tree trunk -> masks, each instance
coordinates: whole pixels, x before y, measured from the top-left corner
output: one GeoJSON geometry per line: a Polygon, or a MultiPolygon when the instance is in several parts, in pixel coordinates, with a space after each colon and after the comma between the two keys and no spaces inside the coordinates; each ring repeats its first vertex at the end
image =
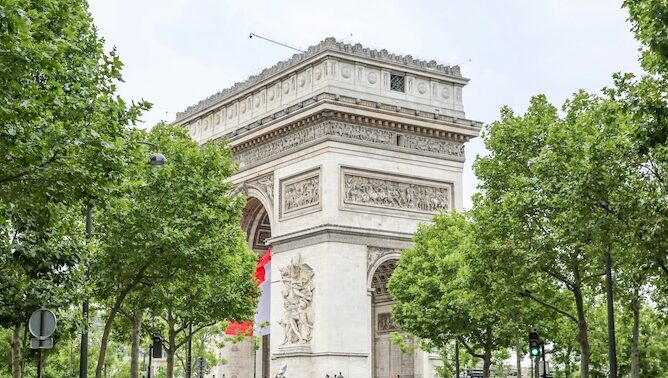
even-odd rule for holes
{"type": "Polygon", "coordinates": [[[134,311],[132,331],[131,338],[132,336],[131,355],[131,378],[139,378],[139,350],[140,338],[141,324],[143,316],[143,311],[140,309],[134,311]]]}
{"type": "Polygon", "coordinates": [[[167,317],[168,329],[168,339],[169,345],[167,349],[167,361],[166,378],[173,378],[174,370],[174,362],[176,343],[176,334],[174,320],[171,314],[171,311],[168,311],[167,317]]]}
{"type": "Polygon", "coordinates": [[[632,301],[633,323],[632,337],[631,352],[631,378],[639,378],[639,334],[640,310],[639,300],[638,295],[638,288],[636,288],[634,292],[634,296],[632,301]]]}
{"type": "Polygon", "coordinates": [[[572,378],[571,358],[571,355],[572,351],[570,345],[567,349],[566,355],[565,368],[564,366],[565,372],[565,377],[568,378],[572,378]]]}
{"type": "Polygon", "coordinates": [[[11,349],[11,370],[12,378],[21,378],[21,348],[19,335],[20,329],[20,325],[14,325],[13,331],[10,343],[11,349]]]}
{"type": "Polygon", "coordinates": [[[578,330],[577,339],[579,343],[581,352],[580,355],[580,374],[581,378],[589,378],[590,352],[590,347],[588,339],[588,326],[585,315],[584,304],[580,283],[581,283],[579,268],[577,266],[574,270],[574,276],[576,284],[571,292],[573,292],[577,310],[578,330]]]}
{"type": "Polygon", "coordinates": [[[516,356],[517,374],[517,378],[522,378],[522,373],[521,364],[522,358],[521,341],[519,337],[516,342],[516,356]]]}
{"type": "Polygon", "coordinates": [[[116,298],[115,302],[111,309],[108,319],[106,321],[102,339],[100,343],[100,348],[98,360],[96,368],[96,378],[102,378],[104,365],[104,361],[106,356],[106,351],[108,344],[110,332],[112,327],[114,318],[118,313],[125,298],[137,285],[151,262],[147,262],[142,266],[129,284],[122,290],[116,298]]]}
{"type": "Polygon", "coordinates": [[[491,327],[486,328],[486,340],[484,349],[483,368],[483,378],[490,378],[490,372],[492,355],[493,341],[493,337],[491,327]]]}
{"type": "Polygon", "coordinates": [[[114,320],[120,309],[122,302],[131,289],[130,287],[118,294],[118,296],[114,304],[110,310],[110,312],[104,327],[103,334],[100,344],[99,356],[96,368],[96,378],[103,378],[103,373],[104,365],[109,338],[113,323],[114,320]]]}
{"type": "Polygon", "coordinates": [[[588,339],[588,328],[584,313],[584,307],[581,294],[575,296],[578,316],[578,332],[577,339],[580,345],[581,352],[580,355],[580,374],[581,378],[589,378],[590,345],[588,339]]]}

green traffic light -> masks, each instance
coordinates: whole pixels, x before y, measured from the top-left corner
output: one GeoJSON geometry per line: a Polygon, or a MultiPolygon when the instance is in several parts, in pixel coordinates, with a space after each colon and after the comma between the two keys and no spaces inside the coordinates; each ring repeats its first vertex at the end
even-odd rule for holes
{"type": "Polygon", "coordinates": [[[540,350],[537,348],[531,348],[530,352],[532,356],[539,356],[540,354],[540,350]]]}

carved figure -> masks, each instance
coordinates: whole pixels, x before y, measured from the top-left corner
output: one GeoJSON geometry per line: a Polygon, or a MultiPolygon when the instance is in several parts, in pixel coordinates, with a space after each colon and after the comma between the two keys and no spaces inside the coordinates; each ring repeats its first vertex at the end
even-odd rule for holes
{"type": "Polygon", "coordinates": [[[311,340],[314,321],[314,313],[312,307],[312,301],[314,289],[312,280],[314,275],[312,269],[301,261],[301,255],[297,255],[293,259],[290,264],[279,269],[284,288],[282,291],[284,310],[283,318],[279,322],[284,331],[284,336],[283,345],[299,343],[302,344],[307,343],[311,340]]]}

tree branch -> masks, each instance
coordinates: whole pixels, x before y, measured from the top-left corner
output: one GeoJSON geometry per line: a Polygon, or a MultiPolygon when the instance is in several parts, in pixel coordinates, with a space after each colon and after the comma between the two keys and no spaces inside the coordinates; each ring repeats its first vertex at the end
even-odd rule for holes
{"type": "Polygon", "coordinates": [[[565,316],[570,319],[576,323],[578,323],[578,321],[575,317],[568,313],[560,309],[555,306],[544,301],[536,297],[528,291],[524,291],[519,293],[519,295],[523,297],[529,298],[542,305],[543,306],[548,308],[560,314],[565,316]]]}
{"type": "MultiPolygon", "coordinates": [[[[190,335],[190,337],[198,332],[204,328],[212,326],[216,324],[216,322],[211,322],[213,323],[206,324],[199,327],[194,330],[190,335]]],[[[187,343],[188,338],[185,338],[184,340],[179,343],[176,344],[176,348],[173,350],[176,350],[182,346],[186,341],[187,343]]]]}
{"type": "Polygon", "coordinates": [[[546,267],[541,267],[541,271],[542,271],[550,276],[566,285],[569,289],[569,290],[573,291],[574,289],[574,283],[563,275],[557,272],[553,271],[546,267]]]}
{"type": "Polygon", "coordinates": [[[583,282],[596,277],[604,276],[607,273],[603,272],[599,272],[601,273],[597,273],[585,276],[586,277],[583,277],[581,281],[583,281],[583,282]]]}
{"type": "Polygon", "coordinates": [[[464,339],[460,337],[457,337],[457,340],[463,345],[470,355],[471,355],[478,358],[483,358],[486,357],[482,354],[476,353],[464,339]]]}
{"type": "Polygon", "coordinates": [[[39,165],[31,168],[20,173],[0,179],[0,184],[16,179],[23,177],[41,168],[45,167],[56,159],[60,149],[56,149],[50,158],[45,161],[39,165]]]}

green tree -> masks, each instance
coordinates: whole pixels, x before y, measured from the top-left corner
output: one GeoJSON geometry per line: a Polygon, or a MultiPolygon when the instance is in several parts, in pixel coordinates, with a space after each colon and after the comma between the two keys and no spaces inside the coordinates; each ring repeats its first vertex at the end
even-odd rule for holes
{"type": "Polygon", "coordinates": [[[668,181],[665,174],[668,169],[668,98],[666,94],[668,90],[668,36],[666,25],[668,21],[668,4],[661,0],[645,0],[633,1],[627,0],[622,3],[628,9],[633,31],[637,40],[644,44],[641,53],[641,63],[646,72],[639,79],[632,75],[617,75],[615,85],[615,99],[622,107],[622,111],[629,116],[633,124],[634,151],[642,158],[642,164],[639,168],[640,180],[639,190],[641,194],[633,204],[638,214],[633,218],[638,238],[643,242],[642,249],[651,252],[651,263],[668,280],[668,256],[665,252],[668,247],[668,240],[664,231],[668,225],[668,181]]]}
{"type": "Polygon", "coordinates": [[[404,251],[390,280],[388,287],[397,303],[393,306],[392,313],[394,319],[402,330],[427,341],[437,349],[445,351],[453,339],[458,339],[470,355],[482,359],[484,376],[489,378],[494,350],[502,350],[513,344],[516,336],[515,309],[516,295],[506,296],[507,288],[496,286],[487,268],[480,264],[481,249],[485,248],[476,237],[476,230],[463,214],[436,214],[431,225],[421,225],[414,237],[415,247],[404,251]]]}
{"type": "Polygon", "coordinates": [[[127,162],[124,141],[128,124],[134,122],[142,109],[148,108],[146,103],[128,105],[115,95],[116,84],[120,79],[121,63],[114,51],[106,54],[84,0],[6,0],[0,5],[0,116],[4,125],[0,130],[0,149],[3,153],[0,166],[0,249],[0,326],[13,329],[12,348],[12,363],[13,377],[21,376],[21,350],[18,336],[29,314],[43,304],[58,312],[78,298],[77,282],[83,247],[82,209],[104,196],[108,187],[119,179],[117,174],[127,162]]]}
{"type": "MultiPolygon", "coordinates": [[[[244,234],[239,225],[244,202],[242,197],[226,195],[232,187],[228,180],[234,169],[231,150],[224,142],[213,142],[199,147],[181,127],[161,124],[154,127],[146,137],[148,141],[155,144],[168,159],[168,163],[158,169],[145,164],[129,174],[118,195],[109,200],[96,216],[98,223],[96,237],[99,245],[91,267],[95,283],[96,296],[108,309],[95,376],[101,378],[106,350],[114,320],[130,294],[140,290],[153,314],[163,315],[174,328],[168,335],[173,336],[192,323],[197,328],[224,319],[246,319],[253,315],[256,291],[253,275],[256,257],[247,247],[244,234]]],[[[168,345],[168,378],[173,375],[173,353],[177,348],[177,342],[170,339],[168,345]]]]}
{"type": "MultiPolygon", "coordinates": [[[[503,260],[521,262],[522,267],[513,266],[505,273],[525,283],[521,295],[571,320],[577,326],[582,376],[588,376],[590,349],[588,330],[587,310],[604,291],[601,279],[606,254],[612,255],[618,271],[617,282],[621,284],[620,277],[635,277],[634,288],[648,282],[642,266],[649,258],[642,250],[637,234],[638,211],[635,205],[646,198],[639,191],[641,161],[635,153],[631,118],[616,99],[614,90],[606,90],[603,98],[580,92],[564,104],[562,118],[544,96],[534,97],[525,115],[517,116],[508,109],[504,109],[500,120],[491,124],[483,137],[492,154],[477,161],[476,172],[482,181],[482,194],[475,205],[487,207],[503,224],[516,255],[511,258],[504,256],[503,260]],[[564,302],[558,294],[567,292],[571,299],[564,302]]],[[[497,260],[498,269],[512,266],[497,260]]],[[[628,306],[638,298],[626,296],[628,306]]]]}

